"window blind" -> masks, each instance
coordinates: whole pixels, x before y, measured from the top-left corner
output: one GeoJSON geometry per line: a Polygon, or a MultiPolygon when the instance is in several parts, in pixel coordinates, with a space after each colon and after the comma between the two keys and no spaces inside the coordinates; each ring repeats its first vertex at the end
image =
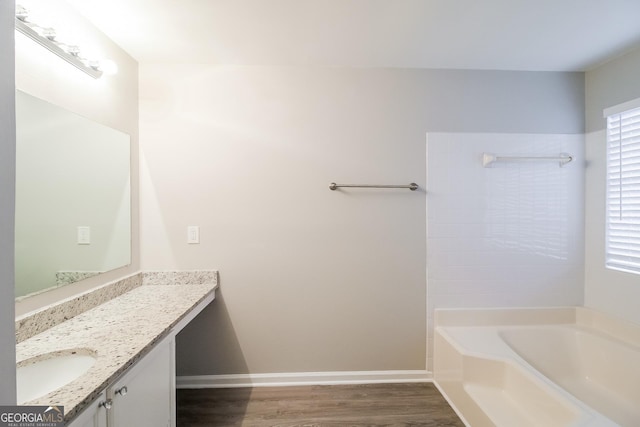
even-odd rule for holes
{"type": "Polygon", "coordinates": [[[634,272],[640,274],[640,107],[607,116],[607,170],[606,185],[607,189],[606,262],[607,267],[617,269],[634,272]]]}

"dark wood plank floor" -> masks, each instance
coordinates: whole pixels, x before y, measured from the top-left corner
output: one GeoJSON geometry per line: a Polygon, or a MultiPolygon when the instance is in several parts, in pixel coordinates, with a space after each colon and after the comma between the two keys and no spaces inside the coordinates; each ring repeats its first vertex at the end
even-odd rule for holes
{"type": "Polygon", "coordinates": [[[433,384],[379,384],[335,386],[281,387],[273,388],[191,389],[177,390],[177,427],[223,426],[294,427],[347,426],[351,427],[370,426],[395,426],[464,427],[462,423],[433,384]]]}

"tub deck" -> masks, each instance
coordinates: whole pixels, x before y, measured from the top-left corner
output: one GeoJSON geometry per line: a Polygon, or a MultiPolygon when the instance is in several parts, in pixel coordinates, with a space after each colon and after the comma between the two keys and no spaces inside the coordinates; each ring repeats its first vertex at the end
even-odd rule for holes
{"type": "Polygon", "coordinates": [[[609,318],[600,313],[583,308],[568,307],[549,309],[448,310],[436,310],[434,366],[434,378],[437,385],[467,423],[473,427],[494,426],[585,426],[640,426],[640,369],[635,362],[640,359],[640,328],[635,325],[609,318]]]}

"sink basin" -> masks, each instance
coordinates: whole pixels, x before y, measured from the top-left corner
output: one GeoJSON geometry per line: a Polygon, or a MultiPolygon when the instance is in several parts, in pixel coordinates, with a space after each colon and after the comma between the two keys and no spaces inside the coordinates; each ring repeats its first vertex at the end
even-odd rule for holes
{"type": "Polygon", "coordinates": [[[17,403],[21,404],[36,399],[60,388],[78,378],[90,369],[96,361],[95,353],[87,349],[75,349],[40,355],[18,363],[16,376],[17,382],[17,403]]]}

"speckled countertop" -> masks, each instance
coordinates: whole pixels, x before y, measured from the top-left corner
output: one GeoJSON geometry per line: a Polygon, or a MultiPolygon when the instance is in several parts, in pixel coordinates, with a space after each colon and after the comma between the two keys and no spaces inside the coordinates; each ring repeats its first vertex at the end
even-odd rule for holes
{"type": "Polygon", "coordinates": [[[93,353],[97,359],[94,365],[82,376],[65,386],[40,398],[23,403],[33,405],[63,405],[65,409],[65,420],[71,420],[132,365],[150,351],[152,347],[168,334],[174,326],[202,301],[212,296],[217,286],[216,282],[211,284],[142,285],[17,344],[17,363],[46,353],[61,352],[71,349],[79,349],[83,352],[93,353]]]}

